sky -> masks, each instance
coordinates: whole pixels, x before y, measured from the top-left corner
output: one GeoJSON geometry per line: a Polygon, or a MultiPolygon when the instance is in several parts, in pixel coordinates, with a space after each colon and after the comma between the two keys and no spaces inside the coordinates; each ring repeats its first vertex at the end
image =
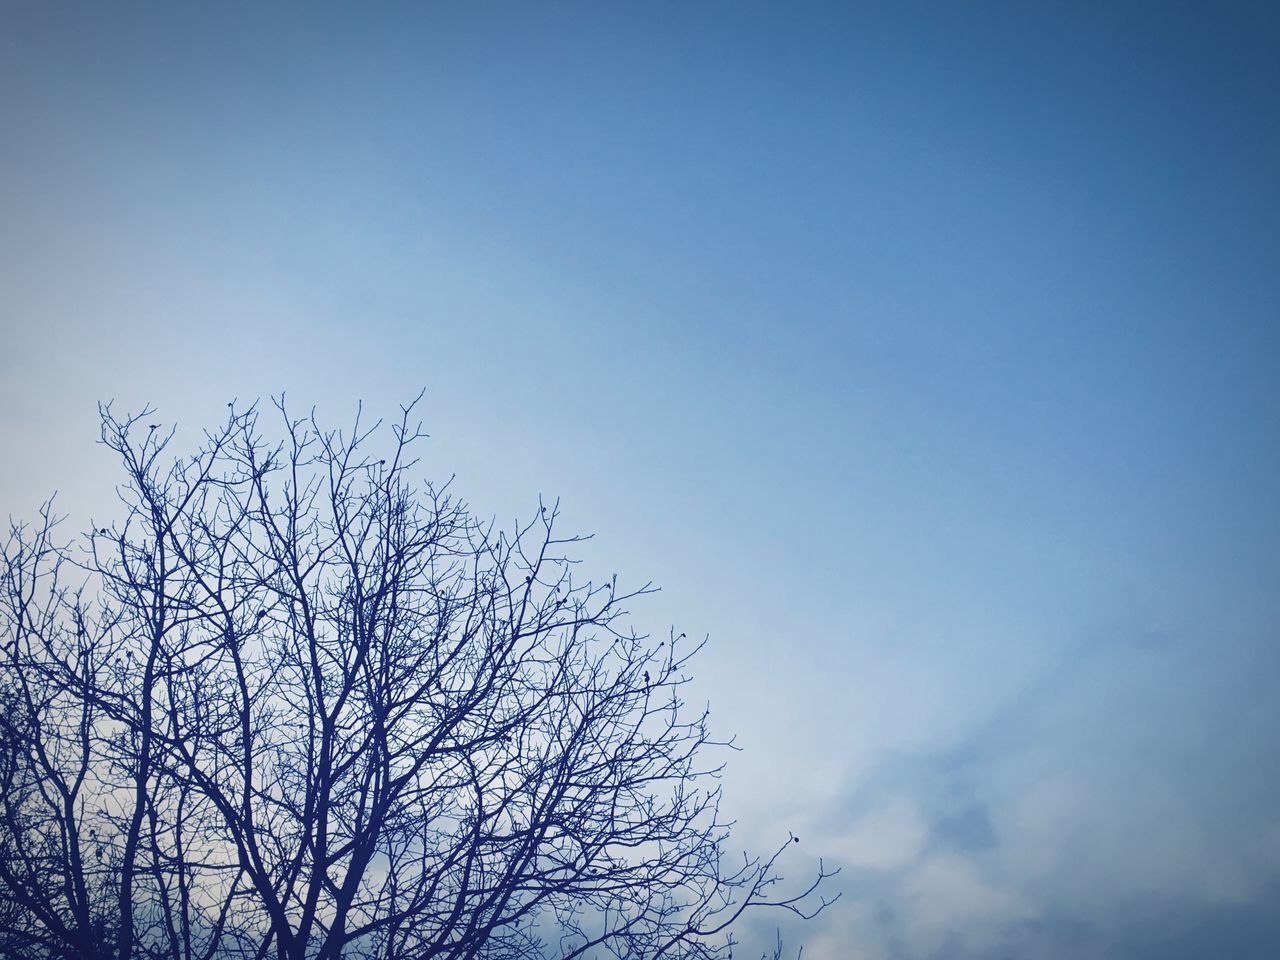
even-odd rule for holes
{"type": "MultiPolygon", "coordinates": [[[[156,407],[193,444],[228,402],[280,394],[336,423],[364,408],[388,415],[425,387],[426,472],[455,481],[478,512],[511,521],[558,495],[568,527],[594,534],[583,563],[663,590],[635,613],[642,628],[709,636],[696,679],[718,732],[739,737],[724,783],[741,842],[759,848],[798,833],[788,872],[800,880],[819,855],[842,868],[837,907],[786,936],[811,960],[1275,957],[1280,950],[1280,573],[1280,57],[1280,7],[1261,3],[527,4],[72,4],[17,1],[0,13],[0,511],[28,518],[51,491],[77,526],[109,507],[117,475],[96,440],[97,402],[156,407]]],[[[775,917],[759,917],[743,936],[772,942],[775,917]]]]}

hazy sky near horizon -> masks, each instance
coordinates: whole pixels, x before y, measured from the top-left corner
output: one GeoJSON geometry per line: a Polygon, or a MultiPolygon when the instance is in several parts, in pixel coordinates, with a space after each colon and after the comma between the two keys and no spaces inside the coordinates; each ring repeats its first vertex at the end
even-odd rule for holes
{"type": "Polygon", "coordinates": [[[339,422],[356,406],[387,415],[425,386],[426,467],[499,519],[530,513],[538,494],[562,497],[567,524],[595,534],[587,564],[664,588],[636,614],[643,625],[711,635],[697,681],[720,731],[740,735],[725,784],[745,842],[801,834],[793,874],[819,853],[844,866],[841,904],[800,934],[809,959],[1274,957],[1280,949],[1280,651],[1280,56],[1280,7],[1260,3],[556,4],[401,5],[15,4],[0,15],[0,511],[27,517],[54,488],[76,526],[109,507],[116,476],[95,441],[97,401],[156,406],[192,442],[231,400],[280,394],[339,422]]]}

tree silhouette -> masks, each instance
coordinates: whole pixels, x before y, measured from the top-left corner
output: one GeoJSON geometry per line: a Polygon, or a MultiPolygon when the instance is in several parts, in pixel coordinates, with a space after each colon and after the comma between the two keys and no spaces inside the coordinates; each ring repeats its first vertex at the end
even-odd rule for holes
{"type": "Polygon", "coordinates": [[[574,537],[557,534],[557,505],[542,504],[531,522],[506,532],[478,519],[445,485],[416,482],[414,405],[403,407],[382,456],[366,452],[386,435],[377,424],[337,432],[289,415],[281,399],[279,440],[264,439],[258,407],[236,410],[188,456],[173,456],[174,431],[101,407],[101,439],[123,465],[119,518],[65,544],[50,504],[34,524],[11,523],[0,566],[0,955],[17,958],[445,958],[720,958],[732,955],[734,922],[747,910],[771,905],[808,918],[824,907],[822,865],[811,882],[783,892],[776,866],[790,839],[762,857],[731,854],[729,827],[719,816],[718,768],[704,710],[690,712],[681,697],[690,659],[702,646],[677,635],[656,643],[628,628],[626,604],[652,589],[575,577],[574,537]]]}

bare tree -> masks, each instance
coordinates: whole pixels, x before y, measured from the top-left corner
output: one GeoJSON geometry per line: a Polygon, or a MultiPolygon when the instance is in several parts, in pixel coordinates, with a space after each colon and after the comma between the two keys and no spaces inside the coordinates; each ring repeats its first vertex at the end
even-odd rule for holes
{"type": "Polygon", "coordinates": [[[481,521],[445,486],[415,482],[413,403],[384,435],[376,424],[336,432],[290,415],[280,401],[280,441],[264,440],[258,408],[236,411],[189,456],[171,455],[174,431],[101,408],[102,440],[123,464],[119,519],[64,545],[51,506],[34,525],[11,524],[0,567],[0,707],[0,954],[17,958],[420,958],[720,958],[732,955],[734,922],[748,909],[771,906],[809,917],[828,904],[818,887],[831,873],[820,865],[811,882],[782,892],[776,867],[792,836],[762,858],[731,854],[729,827],[719,816],[718,765],[705,711],[690,711],[681,698],[690,659],[702,645],[674,635],[656,643],[627,626],[627,604],[652,589],[575,577],[574,537],[557,533],[557,505],[542,503],[532,521],[507,532],[481,521]]]}

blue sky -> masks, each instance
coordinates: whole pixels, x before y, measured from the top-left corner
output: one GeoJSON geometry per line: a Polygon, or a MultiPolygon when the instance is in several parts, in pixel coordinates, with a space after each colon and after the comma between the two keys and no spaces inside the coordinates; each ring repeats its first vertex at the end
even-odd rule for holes
{"type": "Polygon", "coordinates": [[[568,523],[596,534],[586,561],[664,587],[639,620],[711,637],[698,680],[721,730],[741,736],[726,783],[744,841],[802,832],[804,850],[843,862],[845,901],[805,933],[808,958],[1274,956],[1280,928],[1267,909],[1280,892],[1278,574],[1280,413],[1280,14],[1260,4],[521,5],[296,6],[18,4],[6,9],[0,37],[0,441],[11,466],[0,475],[3,509],[25,515],[53,488],[76,518],[104,508],[114,476],[94,440],[96,401],[155,405],[192,434],[229,400],[280,393],[341,418],[360,400],[383,412],[427,387],[428,470],[457,480],[477,509],[515,518],[540,494],[563,497],[568,523]]]}

